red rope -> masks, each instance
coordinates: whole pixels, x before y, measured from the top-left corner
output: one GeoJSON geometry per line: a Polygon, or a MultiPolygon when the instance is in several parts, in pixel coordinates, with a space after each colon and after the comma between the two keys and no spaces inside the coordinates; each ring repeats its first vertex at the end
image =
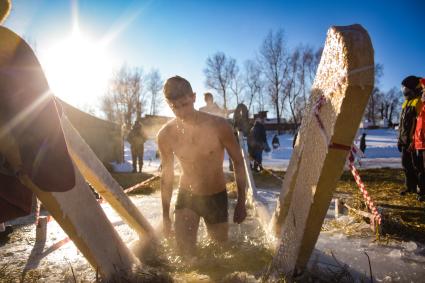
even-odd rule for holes
{"type": "Polygon", "coordinates": [[[350,153],[349,162],[349,167],[352,174],[358,186],[358,187],[362,193],[364,199],[368,207],[374,216],[374,218],[378,223],[380,225],[382,221],[381,215],[379,213],[372,199],[369,195],[366,189],[365,185],[362,181],[357,169],[355,168],[354,163],[354,158],[352,153],[350,153]]]}
{"type": "MultiPolygon", "coordinates": [[[[382,220],[381,216],[378,211],[374,203],[369,195],[363,182],[362,181],[357,169],[354,167],[355,155],[359,155],[359,150],[354,146],[349,146],[341,144],[333,143],[329,143],[328,147],[333,149],[346,150],[351,152],[348,157],[349,165],[350,170],[359,188],[368,207],[372,213],[375,219],[380,226],[382,220]]],[[[329,139],[326,133],[324,125],[319,116],[319,111],[326,101],[325,96],[321,94],[314,107],[314,114],[318,123],[320,129],[326,140],[329,141],[329,139]]]]}

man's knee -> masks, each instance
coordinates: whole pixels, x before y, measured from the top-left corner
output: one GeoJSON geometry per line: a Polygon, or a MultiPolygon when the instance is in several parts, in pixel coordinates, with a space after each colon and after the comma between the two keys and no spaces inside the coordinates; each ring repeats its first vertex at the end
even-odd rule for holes
{"type": "Polygon", "coordinates": [[[220,243],[226,242],[228,239],[228,223],[220,223],[216,224],[207,224],[208,233],[211,238],[215,241],[219,242],[220,243]]]}
{"type": "Polygon", "coordinates": [[[192,254],[195,252],[196,244],[197,233],[199,222],[199,216],[195,214],[195,213],[188,209],[184,208],[185,209],[180,209],[176,210],[175,215],[175,232],[177,245],[180,253],[188,254],[192,254]]]}

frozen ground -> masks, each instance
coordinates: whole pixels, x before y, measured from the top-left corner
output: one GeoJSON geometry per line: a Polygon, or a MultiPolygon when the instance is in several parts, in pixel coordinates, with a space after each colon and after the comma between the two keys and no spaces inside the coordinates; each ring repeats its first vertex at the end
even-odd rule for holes
{"type": "MultiPolygon", "coordinates": [[[[397,149],[397,132],[392,129],[378,129],[374,130],[363,130],[366,134],[366,143],[367,147],[365,151],[365,158],[362,159],[359,169],[374,168],[401,168],[401,163],[400,154],[397,149]]],[[[263,154],[263,164],[265,168],[277,170],[286,170],[292,153],[292,148],[293,136],[289,134],[283,134],[279,136],[280,143],[280,147],[269,152],[263,154]]],[[[158,170],[160,161],[156,156],[157,147],[154,140],[148,140],[145,144],[144,167],[143,171],[155,173],[158,170]]],[[[128,142],[126,143],[125,150],[125,158],[126,162],[122,164],[114,164],[114,167],[117,172],[131,172],[132,168],[131,163],[131,156],[128,142]]],[[[268,132],[268,141],[270,146],[274,133],[268,132]]],[[[228,168],[228,158],[226,154],[224,165],[224,169],[228,168]]],[[[356,144],[359,145],[359,140],[356,138],[356,144]]],[[[362,129],[359,134],[363,133],[362,129]]]]}
{"type": "MultiPolygon", "coordinates": [[[[330,270],[340,267],[347,267],[352,275],[354,280],[358,282],[369,280],[369,265],[365,252],[370,257],[372,272],[377,282],[424,282],[425,270],[425,247],[415,242],[392,242],[387,244],[377,243],[367,224],[359,224],[357,228],[358,234],[351,237],[346,236],[338,230],[321,232],[309,264],[313,270],[315,265],[330,270]]],[[[401,168],[400,154],[397,149],[397,131],[392,129],[361,130],[357,133],[360,138],[362,132],[367,133],[365,156],[358,167],[359,169],[376,168],[401,168]]],[[[279,135],[280,147],[262,155],[264,168],[278,170],[286,170],[292,153],[293,136],[289,134],[279,135]]],[[[159,161],[155,158],[156,144],[150,140],[145,147],[145,164],[152,164],[145,169],[154,173],[159,165],[159,161]]],[[[260,191],[260,195],[268,201],[271,211],[278,195],[278,191],[260,191]]],[[[344,224],[351,225],[353,220],[345,216],[337,219],[344,224]]],[[[327,221],[334,218],[333,202],[328,212],[327,221]]],[[[268,136],[269,146],[274,133],[269,131],[268,136]]],[[[228,168],[227,155],[224,164],[224,169],[228,168]]],[[[359,147],[359,137],[355,142],[359,147]]],[[[131,165],[129,164],[127,170],[131,170],[131,165]]],[[[130,151],[126,150],[127,156],[130,151]]]]}
{"type": "MultiPolygon", "coordinates": [[[[377,242],[365,223],[354,223],[352,218],[344,216],[334,220],[333,205],[331,203],[325,223],[332,221],[337,221],[341,226],[348,225],[356,232],[350,236],[344,235],[339,229],[331,228],[321,232],[314,251],[309,263],[309,272],[318,273],[333,279],[344,270],[349,271],[351,277],[354,282],[369,282],[369,265],[366,254],[370,257],[372,271],[375,282],[424,282],[425,272],[425,246],[414,242],[401,242],[391,241],[387,243],[377,242]]],[[[46,243],[36,243],[33,217],[29,216],[15,221],[10,224],[19,224],[17,236],[8,243],[0,248],[0,264],[8,264],[20,270],[38,267],[49,272],[43,277],[46,282],[55,282],[63,279],[65,273],[69,273],[71,265],[78,274],[78,279],[93,279],[93,273],[85,260],[72,243],[68,243],[60,249],[49,252],[49,247],[66,236],[55,221],[49,222],[47,239],[46,243]]],[[[366,157],[362,162],[362,168],[391,167],[400,167],[400,157],[396,147],[396,132],[392,130],[372,130],[367,132],[367,142],[366,157]]],[[[264,164],[265,168],[282,170],[287,167],[292,150],[292,135],[280,135],[281,147],[264,155],[264,164]]],[[[132,199],[149,221],[157,227],[161,217],[159,193],[150,195],[134,196],[132,199]]],[[[125,242],[130,243],[136,238],[135,233],[126,225],[118,217],[108,204],[101,205],[125,242]]],[[[156,157],[156,144],[151,140],[145,144],[145,165],[143,171],[154,173],[158,171],[159,161],[156,157]]],[[[268,203],[271,210],[274,205],[278,194],[278,188],[274,190],[263,190],[259,192],[268,203]]],[[[124,172],[131,171],[130,155],[127,143],[125,151],[126,163],[114,165],[118,171],[124,172]]],[[[273,135],[269,133],[268,137],[270,141],[273,135]]]]}

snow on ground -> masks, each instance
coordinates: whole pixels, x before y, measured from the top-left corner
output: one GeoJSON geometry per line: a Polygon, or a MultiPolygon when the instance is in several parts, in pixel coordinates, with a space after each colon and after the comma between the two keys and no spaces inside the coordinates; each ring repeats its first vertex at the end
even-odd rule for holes
{"type": "MultiPolygon", "coordinates": [[[[356,282],[367,282],[369,277],[369,266],[366,254],[370,257],[372,270],[376,282],[422,282],[425,275],[425,246],[414,242],[399,242],[393,241],[386,243],[375,242],[366,223],[357,223],[359,234],[355,236],[346,236],[338,229],[321,232],[309,263],[310,269],[330,270],[334,267],[347,267],[356,282]]],[[[34,225],[20,227],[25,239],[8,244],[0,250],[0,263],[9,261],[19,254],[19,258],[28,258],[41,267],[51,267],[50,271],[58,270],[48,280],[61,278],[61,267],[72,264],[80,274],[90,274],[90,268],[72,243],[69,243],[59,250],[51,253],[42,259],[31,256],[34,252],[34,225]]],[[[396,146],[397,131],[389,129],[379,129],[377,130],[366,130],[367,135],[366,140],[367,145],[366,158],[362,160],[362,168],[391,167],[400,168],[400,156],[396,146]]],[[[292,151],[293,135],[283,134],[279,136],[281,146],[264,155],[264,168],[282,170],[287,168],[292,151]]],[[[160,221],[160,194],[156,194],[131,197],[133,201],[141,210],[147,219],[156,226],[160,221]]],[[[157,145],[152,139],[145,143],[144,165],[143,172],[154,173],[158,172],[160,162],[156,155],[157,145]]],[[[118,217],[108,204],[101,204],[109,218],[115,225],[121,237],[128,243],[135,237],[134,232],[120,221],[118,217]]],[[[50,222],[48,229],[48,239],[45,245],[48,246],[66,236],[55,222],[50,222]]],[[[117,172],[132,172],[131,157],[128,142],[125,146],[125,163],[113,165],[117,172]]],[[[273,211],[278,195],[278,190],[260,190],[259,193],[269,206],[270,211],[273,211]]],[[[332,202],[328,212],[327,219],[334,219],[334,207],[332,202]]],[[[342,223],[349,223],[354,220],[347,216],[337,218],[342,223]]],[[[227,171],[228,165],[227,156],[223,166],[227,171]]],[[[269,145],[274,133],[268,133],[269,145]]],[[[26,265],[21,261],[18,266],[22,268],[26,265]]],[[[27,217],[28,224],[33,221],[31,217],[27,217]]]]}
{"type": "MultiPolygon", "coordinates": [[[[366,139],[366,143],[367,147],[365,151],[365,158],[362,159],[359,169],[374,168],[401,168],[401,163],[400,154],[397,149],[397,131],[393,129],[386,129],[364,130],[360,129],[358,137],[364,132],[367,134],[366,139]]],[[[271,152],[263,154],[263,164],[265,168],[276,170],[286,170],[292,153],[293,134],[279,134],[280,147],[276,149],[272,149],[271,152]]],[[[157,146],[154,140],[148,140],[145,144],[144,163],[143,172],[152,173],[157,172],[160,164],[159,160],[156,156],[157,146]]],[[[132,172],[130,146],[126,141],[125,146],[125,163],[119,164],[112,164],[116,172],[132,172]]],[[[268,132],[267,137],[269,145],[271,146],[271,141],[275,133],[273,132],[268,132]]],[[[224,168],[228,169],[228,155],[225,154],[224,168]]],[[[355,142],[358,147],[359,144],[359,137],[355,142]]]]}
{"type": "MultiPolygon", "coordinates": [[[[318,267],[325,270],[334,267],[347,267],[356,282],[369,281],[369,265],[366,254],[370,257],[372,270],[376,282],[420,282],[425,275],[425,246],[414,242],[392,242],[385,244],[375,242],[367,224],[359,223],[358,231],[366,231],[362,236],[345,236],[340,230],[321,232],[309,263],[311,270],[318,267]]],[[[377,168],[401,168],[400,154],[397,149],[397,131],[392,129],[376,129],[372,130],[360,129],[355,144],[359,147],[359,138],[363,132],[367,133],[365,156],[361,161],[358,169],[377,168]]],[[[279,136],[280,147],[262,155],[264,168],[278,170],[286,170],[292,153],[293,134],[283,134],[279,136]]],[[[144,172],[157,172],[160,163],[155,154],[157,149],[154,140],[149,140],[145,145],[144,172]]],[[[268,211],[273,211],[279,191],[261,190],[258,192],[268,205],[268,211]]],[[[127,169],[119,171],[131,171],[131,157],[127,143],[125,152],[127,169]]],[[[334,219],[334,203],[332,202],[327,215],[327,220],[334,219]]],[[[352,219],[347,216],[341,216],[337,221],[350,223],[352,219]]],[[[270,131],[267,136],[270,147],[271,141],[275,133],[270,131]]],[[[223,168],[227,171],[228,165],[228,155],[226,154],[223,168]]],[[[121,166],[116,168],[125,168],[121,166]]]]}
{"type": "MultiPolygon", "coordinates": [[[[151,139],[145,142],[144,149],[144,163],[142,171],[146,173],[155,173],[158,171],[160,164],[160,160],[158,159],[156,154],[157,150],[157,146],[155,140],[151,139]]],[[[113,168],[115,172],[132,172],[132,160],[130,146],[129,142],[125,142],[124,149],[124,157],[125,163],[112,163],[113,168]]]]}

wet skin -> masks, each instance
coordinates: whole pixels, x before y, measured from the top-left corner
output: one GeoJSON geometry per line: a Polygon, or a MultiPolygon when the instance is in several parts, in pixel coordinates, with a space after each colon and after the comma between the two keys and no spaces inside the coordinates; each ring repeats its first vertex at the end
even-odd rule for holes
{"type": "MultiPolygon", "coordinates": [[[[235,223],[240,223],[246,218],[245,197],[245,175],[243,159],[232,129],[225,119],[195,110],[193,105],[195,100],[195,94],[188,94],[173,100],[166,100],[176,116],[158,132],[158,145],[161,156],[162,169],[161,188],[164,232],[167,236],[171,232],[170,205],[172,190],[172,184],[174,176],[174,156],[179,161],[182,172],[178,188],[188,190],[195,195],[210,195],[226,190],[223,170],[224,150],[226,149],[234,163],[236,181],[238,189],[238,198],[233,219],[235,223]]],[[[181,251],[191,254],[195,252],[196,238],[200,217],[189,209],[180,209],[175,211],[175,231],[177,244],[181,251]]],[[[228,222],[215,224],[207,224],[207,229],[211,238],[220,242],[226,241],[228,237],[228,222]]]]}

